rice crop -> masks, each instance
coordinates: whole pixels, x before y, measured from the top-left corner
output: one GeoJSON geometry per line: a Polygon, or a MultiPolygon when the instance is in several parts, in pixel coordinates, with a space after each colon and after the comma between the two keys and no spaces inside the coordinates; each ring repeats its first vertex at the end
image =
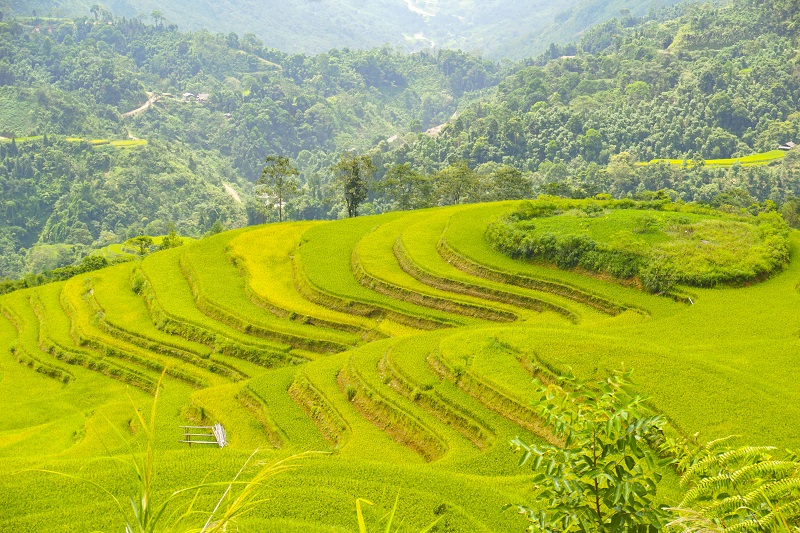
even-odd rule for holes
{"type": "MultiPolygon", "coordinates": [[[[691,287],[684,302],[651,294],[609,276],[510,257],[493,248],[484,237],[489,224],[520,208],[520,202],[498,202],[391,214],[333,222],[287,223],[237,230],[70,279],[0,296],[0,467],[9,474],[0,478],[0,531],[119,530],[110,500],[92,486],[41,473],[48,469],[89,479],[123,501],[136,492],[135,480],[119,465],[131,448],[138,454],[148,443],[135,411],[150,411],[154,384],[165,371],[155,422],[154,500],[199,483],[229,481],[256,447],[260,461],[271,462],[308,450],[327,452],[272,480],[268,498],[236,524],[243,531],[350,531],[356,528],[355,500],[363,497],[377,504],[363,512],[374,523],[399,498],[398,519],[413,531],[438,520],[441,530],[459,532],[524,530],[525,518],[502,510],[505,504],[532,499],[533,473],[519,469],[507,443],[516,436],[532,442],[558,442],[538,420],[530,403],[538,399],[532,379],[549,380],[568,372],[589,380],[619,369],[632,369],[637,391],[648,397],[647,406],[668,418],[668,431],[705,440],[738,433],[749,443],[798,449],[800,438],[790,422],[800,417],[799,327],[800,233],[793,230],[785,241],[790,259],[783,269],[738,286],[691,287]],[[519,320],[501,323],[412,302],[402,291],[514,314],[519,320]],[[230,446],[186,446],[180,426],[218,423],[225,425],[230,446]],[[394,287],[380,292],[358,282],[354,265],[370,277],[394,287]],[[281,339],[264,337],[264,331],[280,332],[281,339]]],[[[760,224],[719,214],[571,201],[558,205],[566,215],[533,219],[552,233],[582,232],[610,243],[646,215],[656,222],[654,231],[633,234],[644,251],[670,243],[672,227],[701,226],[702,240],[722,239],[725,233],[752,244],[760,224]]],[[[733,242],[703,250],[716,261],[754,248],[733,242]]],[[[675,494],[675,479],[666,477],[658,487],[669,503],[675,494]]],[[[219,495],[203,492],[196,504],[213,506],[219,495]]]]}
{"type": "Polygon", "coordinates": [[[347,331],[358,334],[367,340],[371,340],[382,334],[377,330],[378,324],[374,321],[344,313],[334,311],[324,306],[315,304],[306,299],[297,291],[291,259],[304,232],[318,223],[273,224],[255,231],[246,232],[230,240],[229,244],[231,260],[240,268],[240,272],[245,279],[245,290],[252,301],[275,315],[298,322],[347,331]]]}
{"type": "MultiPolygon", "coordinates": [[[[87,139],[80,137],[68,136],[63,138],[65,141],[73,143],[80,143],[84,142],[93,147],[102,146],[109,146],[120,149],[129,149],[142,147],[147,145],[149,141],[142,139],[108,140],[109,139],[87,139]]],[[[39,135],[35,136],[14,137],[14,141],[18,143],[23,143],[43,140],[44,136],[39,135]]],[[[0,139],[0,142],[6,143],[10,143],[12,139],[0,139]]]]}
{"type": "Polygon", "coordinates": [[[201,311],[246,333],[313,351],[330,352],[342,351],[359,341],[356,337],[345,332],[302,324],[272,316],[256,305],[247,296],[243,279],[238,270],[225,253],[226,244],[229,234],[205,239],[186,249],[180,260],[180,265],[183,273],[192,289],[197,304],[201,311]]]}
{"type": "MultiPolygon", "coordinates": [[[[404,271],[393,254],[393,247],[407,220],[401,220],[402,225],[397,222],[390,222],[379,226],[360,240],[353,252],[351,261],[354,274],[361,284],[385,295],[400,300],[439,310],[484,320],[509,321],[517,320],[524,311],[511,306],[497,305],[489,305],[482,299],[461,296],[425,285],[404,271]]],[[[468,324],[473,321],[461,319],[462,324],[468,324]]]]}
{"type": "MultiPolygon", "coordinates": [[[[703,160],[703,164],[707,166],[714,166],[729,167],[735,164],[739,164],[743,166],[762,166],[783,159],[788,152],[779,150],[773,150],[771,151],[754,154],[737,158],[709,159],[703,160]]],[[[684,166],[691,167],[697,164],[693,160],[672,159],[654,159],[648,162],[644,162],[636,163],[637,166],[641,166],[661,164],[667,164],[677,166],[684,166]]]]}

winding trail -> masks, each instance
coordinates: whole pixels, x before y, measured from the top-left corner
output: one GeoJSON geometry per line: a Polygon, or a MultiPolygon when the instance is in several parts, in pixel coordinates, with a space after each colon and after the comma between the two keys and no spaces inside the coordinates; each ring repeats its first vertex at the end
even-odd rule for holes
{"type": "Polygon", "coordinates": [[[241,204],[242,202],[241,198],[237,191],[230,185],[226,183],[223,183],[225,190],[236,202],[241,204]]]}
{"type": "Polygon", "coordinates": [[[427,17],[434,17],[436,14],[436,2],[428,0],[429,1],[423,0],[420,2],[417,0],[404,0],[407,7],[411,12],[427,17]],[[425,8],[420,7],[418,4],[419,3],[425,4],[425,8]]]}
{"type": "Polygon", "coordinates": [[[249,52],[243,50],[239,50],[238,53],[242,55],[246,55],[251,56],[255,58],[265,65],[270,66],[279,70],[283,70],[282,66],[273,62],[267,60],[249,52]]]}
{"type": "Polygon", "coordinates": [[[148,93],[149,98],[147,102],[138,108],[136,109],[122,114],[122,117],[125,118],[136,116],[142,113],[146,110],[161,97],[154,93],[148,93]]]}

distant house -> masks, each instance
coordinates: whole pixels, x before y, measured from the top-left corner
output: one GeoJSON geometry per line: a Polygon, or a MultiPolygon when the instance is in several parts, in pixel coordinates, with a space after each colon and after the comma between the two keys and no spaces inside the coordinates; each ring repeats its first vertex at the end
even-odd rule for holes
{"type": "Polygon", "coordinates": [[[184,93],[182,97],[183,101],[189,101],[194,99],[195,97],[196,96],[192,93],[188,92],[186,93],[184,93]]]}
{"type": "Polygon", "coordinates": [[[210,98],[210,94],[205,93],[201,93],[196,96],[196,100],[201,103],[206,103],[208,102],[210,98]]]}
{"type": "Polygon", "coordinates": [[[795,143],[790,141],[780,146],[778,149],[784,151],[789,151],[796,147],[795,143]]]}

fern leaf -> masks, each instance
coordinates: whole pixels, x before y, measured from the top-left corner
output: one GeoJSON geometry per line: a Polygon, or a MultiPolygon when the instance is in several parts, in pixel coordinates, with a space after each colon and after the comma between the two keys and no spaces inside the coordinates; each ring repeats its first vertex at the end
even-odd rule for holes
{"type": "Polygon", "coordinates": [[[765,457],[769,457],[769,453],[775,450],[775,447],[765,446],[748,446],[719,453],[706,456],[699,460],[688,468],[684,474],[683,478],[687,479],[693,476],[700,476],[708,472],[711,467],[721,468],[731,464],[735,464],[743,462],[747,464],[763,461],[765,457]]]}

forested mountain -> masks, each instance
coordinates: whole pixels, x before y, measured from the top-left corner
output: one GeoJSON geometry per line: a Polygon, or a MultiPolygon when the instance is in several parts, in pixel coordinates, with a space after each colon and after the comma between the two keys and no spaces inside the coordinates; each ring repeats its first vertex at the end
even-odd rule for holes
{"type": "Polygon", "coordinates": [[[651,9],[674,3],[676,0],[653,0],[646,2],[626,0],[568,0],[557,2],[550,0],[495,0],[491,2],[456,0],[303,0],[289,2],[274,0],[229,0],[222,2],[207,0],[105,0],[6,0],[8,11],[23,16],[90,16],[91,6],[97,6],[93,13],[100,17],[113,15],[119,17],[151,19],[152,14],[184,30],[207,29],[214,32],[253,34],[270,47],[293,53],[320,53],[335,48],[374,48],[385,44],[411,51],[434,47],[484,53],[485,57],[519,59],[541,53],[551,42],[564,43],[576,40],[582,32],[597,23],[618,15],[621,10],[629,10],[635,15],[642,15],[651,9]]]}
{"type": "Polygon", "coordinates": [[[778,166],[702,165],[708,159],[737,157],[777,149],[782,143],[797,142],[800,129],[800,72],[797,24],[800,7],[796,2],[739,0],[723,7],[702,3],[663,13],[660,18],[645,21],[615,20],[589,30],[573,51],[555,47],[548,54],[504,79],[492,98],[474,104],[454,118],[437,136],[423,135],[380,156],[383,162],[406,163],[428,174],[463,159],[484,173],[505,164],[529,172],[541,191],[564,195],[583,196],[604,192],[618,196],[667,189],[672,196],[687,201],[718,202],[725,191],[735,190],[741,207],[770,198],[778,205],[800,195],[798,158],[793,151],[778,166]],[[688,161],[685,165],[640,164],[661,157],[688,161]]]}
{"type": "MultiPolygon", "coordinates": [[[[259,178],[266,154],[283,152],[299,160],[303,169],[327,169],[344,149],[364,150],[403,131],[424,129],[448,120],[464,98],[477,98],[477,93],[502,79],[500,66],[460,52],[444,51],[407,56],[384,48],[371,51],[337,51],[315,56],[290,55],[263,47],[255,38],[234,39],[204,33],[180,33],[161,24],[148,26],[135,19],[106,23],[68,19],[2,23],[0,27],[0,133],[7,141],[1,148],[0,186],[3,190],[0,275],[18,275],[26,269],[22,249],[38,244],[96,245],[132,233],[157,232],[173,221],[181,233],[196,235],[208,230],[219,219],[227,228],[264,220],[253,207],[252,183],[259,178]],[[128,151],[65,140],[75,136],[89,140],[141,138],[150,144],[128,151]],[[224,185],[241,191],[244,202],[225,194],[224,185]],[[23,139],[31,135],[50,135],[50,139],[23,139]]],[[[314,218],[327,217],[334,204],[313,202],[303,215],[314,218]]],[[[321,179],[312,172],[305,176],[311,199],[323,196],[321,179]]]]}
{"type": "Polygon", "coordinates": [[[460,51],[430,50],[408,55],[386,47],[363,51],[342,49],[316,55],[289,54],[266,46],[254,36],[180,32],[163,20],[113,19],[101,12],[79,19],[10,18],[0,24],[0,199],[0,276],[15,277],[34,269],[59,266],[95,247],[142,233],[163,233],[172,222],[182,234],[197,236],[220,227],[234,227],[276,218],[252,192],[268,154],[288,155],[299,168],[302,193],[285,207],[290,219],[335,218],[348,214],[331,170],[343,153],[367,154],[377,169],[361,213],[548,194],[581,197],[603,193],[647,199],[657,193],[677,199],[759,210],[781,208],[794,221],[800,192],[800,163],[794,151],[770,165],[704,165],[705,160],[741,156],[770,150],[799,136],[798,4],[787,0],[736,0],[730,5],[699,4],[669,8],[638,18],[628,14],[588,30],[578,43],[550,47],[544,54],[517,64],[491,62],[460,51]],[[684,164],[643,164],[658,157],[688,161],[684,164]],[[104,140],[133,140],[133,147],[113,146],[104,140]]]}

